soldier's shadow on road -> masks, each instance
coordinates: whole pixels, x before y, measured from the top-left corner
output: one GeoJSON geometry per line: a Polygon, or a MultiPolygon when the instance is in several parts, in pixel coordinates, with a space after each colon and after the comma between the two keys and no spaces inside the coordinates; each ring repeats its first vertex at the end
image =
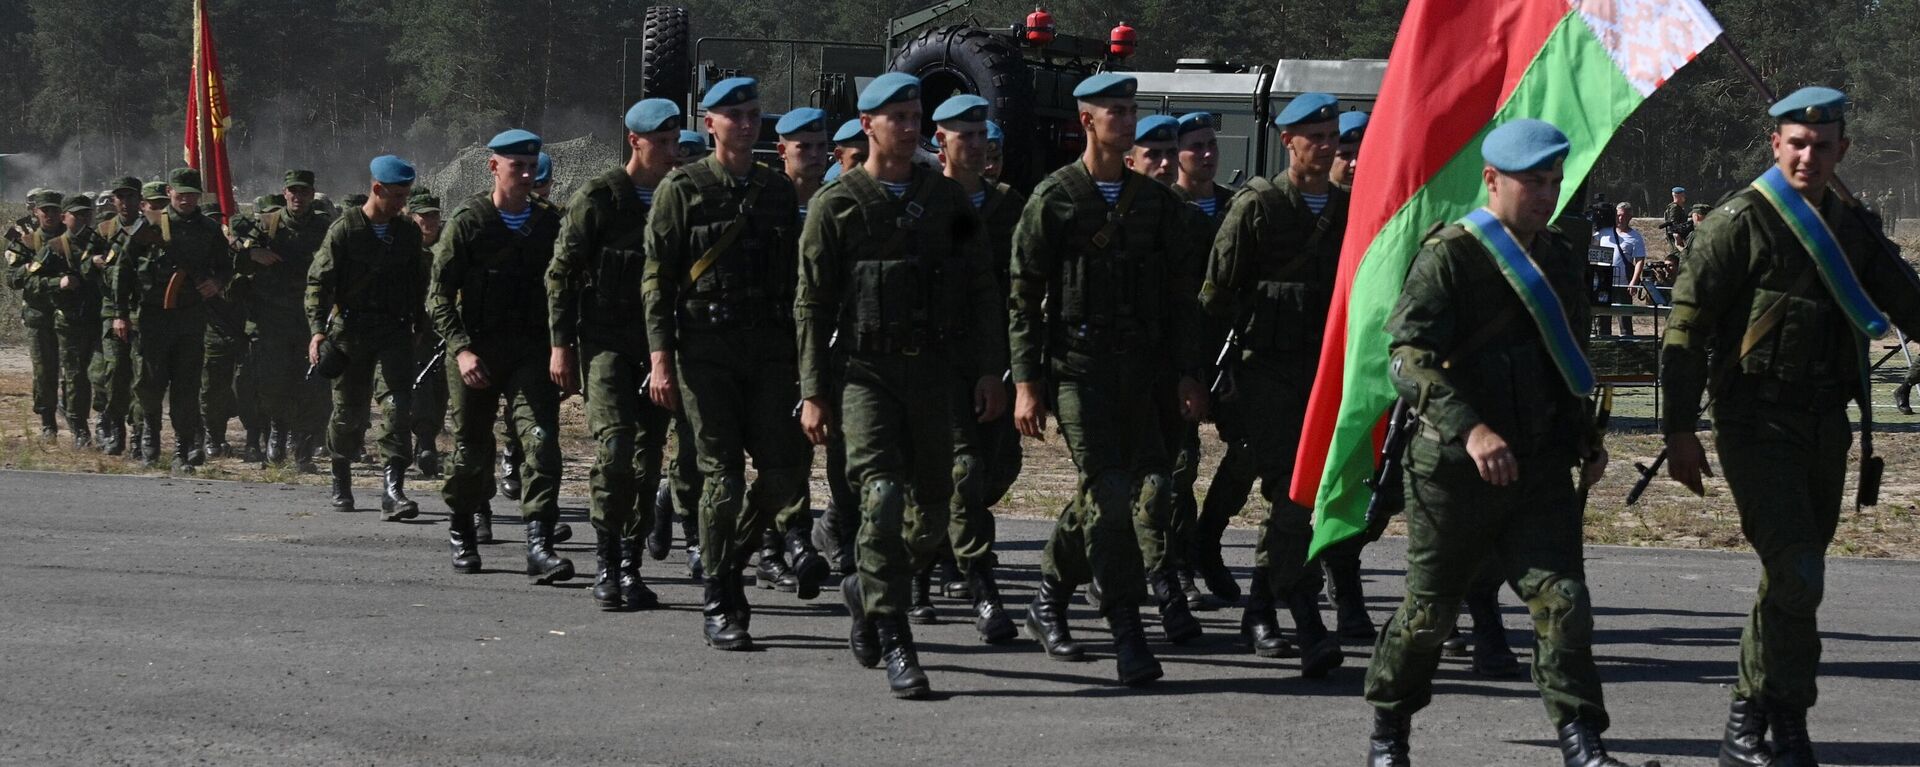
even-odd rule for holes
{"type": "MultiPolygon", "coordinates": [[[[1920,753],[1920,742],[1892,743],[1838,742],[1819,739],[1816,731],[1816,746],[1822,763],[1857,765],[1872,767],[1906,765],[1914,765],[1914,754],[1920,753]]],[[[1710,736],[1697,739],[1660,738],[1640,739],[1607,737],[1607,746],[1618,755],[1628,754],[1660,756],[1714,758],[1718,755],[1719,739],[1710,736]]],[[[1558,741],[1536,740],[1510,741],[1514,744],[1558,748],[1558,741]]]]}
{"type": "Polygon", "coordinates": [[[924,666],[929,673],[967,674],[993,678],[1068,686],[1072,689],[1012,689],[955,691],[951,697],[1004,698],[1028,698],[1186,696],[1228,693],[1268,696],[1349,698],[1357,694],[1362,673],[1348,668],[1322,680],[1304,680],[1296,677],[1244,676],[1205,678],[1182,678],[1183,663],[1167,663],[1167,676],[1149,685],[1135,688],[1118,685],[1112,678],[1112,657],[1092,654],[1085,663],[1059,664],[1064,667],[1084,668],[1086,673],[1040,672],[1001,668],[987,668],[950,664],[937,664],[924,666]]]}

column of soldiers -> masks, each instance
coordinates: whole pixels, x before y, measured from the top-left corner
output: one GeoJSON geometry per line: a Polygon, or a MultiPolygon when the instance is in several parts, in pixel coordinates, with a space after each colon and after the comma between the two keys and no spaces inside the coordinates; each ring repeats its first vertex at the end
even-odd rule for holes
{"type": "MultiPolygon", "coordinates": [[[[642,548],[664,559],[676,505],[703,596],[704,641],[720,651],[753,647],[745,574],[757,552],[756,583],[813,599],[837,572],[855,662],[884,671],[892,695],[917,699],[933,691],[910,626],[934,618],[925,579],[943,553],[953,556],[983,642],[1006,643],[1019,634],[998,593],[992,512],[1020,467],[1019,436],[1064,439],[1078,479],[1046,545],[1024,628],[1051,659],[1084,661],[1066,606],[1081,585],[1110,630],[1117,682],[1142,686],[1163,676],[1139,612],[1150,597],[1170,644],[1201,634],[1190,611],[1241,592],[1219,552],[1221,533],[1258,478],[1265,506],[1241,628],[1252,652],[1300,659],[1303,676],[1323,676],[1345,659],[1338,637],[1376,642],[1364,692],[1375,713],[1369,764],[1408,765],[1412,715],[1432,702],[1431,679],[1464,601],[1476,619],[1475,643],[1508,655],[1492,594],[1504,582],[1527,603],[1538,637],[1532,670],[1568,766],[1617,766],[1600,739],[1609,724],[1593,653],[1593,609],[1581,565],[1581,502],[1609,458],[1589,407],[1596,380],[1584,356],[1586,318],[1579,247],[1555,223],[1569,138],[1541,120],[1510,120],[1482,141],[1484,206],[1424,239],[1389,321],[1392,384],[1418,417],[1402,461],[1409,562],[1405,600],[1379,630],[1361,604],[1357,540],[1308,561],[1311,515],[1285,491],[1321,345],[1364,123],[1326,93],[1297,96],[1273,119],[1290,160],[1281,172],[1231,192],[1217,183],[1217,128],[1208,114],[1139,117],[1130,76],[1098,73],[1075,88],[1085,152],[1025,196],[997,181],[997,132],[983,98],[956,95],[925,116],[919,80],[897,72],[873,79],[829,145],[825,113],[803,108],[779,120],[781,170],[753,160],[762,117],[754,79],[724,79],[701,98],[712,154],[672,101],[645,99],[625,113],[627,160],[577,188],[564,208],[544,196],[553,169],[536,134],[510,129],[489,141],[491,188],[460,203],[442,231],[441,205],[400,157],[375,157],[365,198],[335,212],[318,204],[310,171],[288,171],[281,195],[224,229],[200,208],[200,174],[183,168],[164,182],[115,181],[110,214],[94,224],[95,200],[35,189],[32,218],[8,231],[8,283],[22,294],[35,368],[33,409],[50,437],[64,412],[75,441],[160,462],[163,413],[171,418],[176,469],[220,451],[223,410],[202,398],[205,363],[245,339],[245,377],[264,392],[247,444],[267,462],[306,462],[323,435],[336,509],[353,509],[350,471],[377,401],[385,518],[418,515],[404,488],[408,467],[441,474],[452,567],[474,574],[490,531],[499,414],[518,446],[527,576],[541,585],[573,578],[574,563],[558,554],[559,401],[581,394],[596,448],[590,480],[598,607],[642,611],[660,603],[639,575],[642,548]],[[1229,449],[1204,505],[1193,497],[1200,421],[1212,417],[1229,449]],[[829,515],[817,526],[809,511],[810,446],[828,445],[829,515]],[[939,168],[914,163],[924,121],[936,126],[939,168]],[[1325,626],[1318,597],[1325,577],[1339,617],[1337,634],[1325,626]],[[454,447],[443,467],[436,443],[445,409],[454,447]],[[318,408],[319,375],[333,379],[330,419],[318,408]]],[[[1775,168],[1697,222],[1665,346],[1671,391],[1663,418],[1671,477],[1698,492],[1710,469],[1695,431],[1704,392],[1744,529],[1764,564],[1719,757],[1722,765],[1809,765],[1825,549],[1832,539],[1851,435],[1843,404],[1858,395],[1866,339],[1896,326],[1920,330],[1920,283],[1828,182],[1847,149],[1844,94],[1808,87],[1773,106],[1775,168]]]]}

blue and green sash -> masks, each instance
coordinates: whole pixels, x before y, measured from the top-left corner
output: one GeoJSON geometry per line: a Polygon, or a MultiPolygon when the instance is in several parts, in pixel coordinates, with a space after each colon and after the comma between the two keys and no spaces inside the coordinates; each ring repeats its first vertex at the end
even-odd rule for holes
{"type": "Polygon", "coordinates": [[[1751,184],[1771,205],[1811,257],[1823,282],[1851,323],[1869,338],[1882,338],[1890,328],[1889,320],[1873,303],[1864,290],[1834,234],[1815,208],[1791,187],[1779,167],[1774,166],[1751,184]]]}
{"type": "Polygon", "coordinates": [[[1534,322],[1549,354],[1572,393],[1580,397],[1590,396],[1596,388],[1596,377],[1569,324],[1562,304],[1543,272],[1500,221],[1488,210],[1480,207],[1458,222],[1489,251],[1500,271],[1519,298],[1534,322]]]}

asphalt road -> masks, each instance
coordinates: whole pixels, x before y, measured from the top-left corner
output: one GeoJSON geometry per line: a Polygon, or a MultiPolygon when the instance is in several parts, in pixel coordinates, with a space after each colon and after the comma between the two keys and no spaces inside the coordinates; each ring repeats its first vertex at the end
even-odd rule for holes
{"type": "MultiPolygon", "coordinates": [[[[380,523],[376,512],[330,513],[320,489],[155,478],[0,472],[0,681],[0,764],[638,763],[740,765],[833,764],[1359,765],[1371,714],[1359,697],[1367,647],[1327,681],[1301,680],[1293,661],[1265,661],[1240,651],[1232,639],[1237,610],[1202,613],[1209,635],[1195,647],[1155,645],[1168,669],[1165,681],[1141,692],[1113,686],[1110,657],[1076,665],[1048,661],[1029,640],[1001,649],[979,643],[959,603],[942,601],[946,623],[916,630],[937,697],[921,703],[891,700],[880,672],[858,669],[845,650],[846,619],[837,602],[750,589],[759,652],[722,654],[701,644],[697,598],[678,553],[643,570],[668,607],[651,613],[609,614],[593,608],[584,577],[562,587],[531,587],[522,574],[518,530],[497,524],[503,544],[484,548],[487,573],[461,576],[448,569],[439,501],[419,492],[425,514],[418,524],[380,523]]],[[[1597,547],[1588,552],[1615,753],[1679,764],[1710,764],[1724,716],[1739,632],[1759,571],[1751,556],[1597,547]]],[[[1836,559],[1829,565],[1822,703],[1811,719],[1826,764],[1920,765],[1920,731],[1912,712],[1920,690],[1920,563],[1836,559]]],[[[1414,752],[1419,764],[1558,765],[1551,729],[1529,682],[1480,680],[1451,658],[1441,667],[1436,704],[1415,719],[1414,752]]],[[[1009,604],[1030,598],[1044,522],[1001,522],[1009,604]]],[[[1378,621],[1398,602],[1401,541],[1389,539],[1366,552],[1369,600],[1378,621]]],[[[1073,618],[1081,639],[1106,639],[1091,612],[1077,603],[1073,618]]],[[[1507,620],[1525,654],[1527,618],[1508,596],[1507,620]]],[[[1230,564],[1251,560],[1249,534],[1230,531],[1230,564]]],[[[591,547],[579,539],[560,548],[589,574],[591,547]]],[[[588,538],[577,501],[565,514],[588,538]]]]}

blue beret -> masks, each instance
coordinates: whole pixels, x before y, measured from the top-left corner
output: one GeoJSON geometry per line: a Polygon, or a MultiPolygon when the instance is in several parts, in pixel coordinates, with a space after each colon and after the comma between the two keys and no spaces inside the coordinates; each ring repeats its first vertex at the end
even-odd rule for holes
{"type": "Polygon", "coordinates": [[[1307,92],[1294,97],[1282,111],[1273,118],[1274,125],[1283,128],[1301,124],[1335,120],[1338,115],[1338,98],[1330,94],[1318,92],[1307,92]]]}
{"type": "Polygon", "coordinates": [[[681,146],[690,148],[695,151],[704,152],[707,148],[707,144],[703,135],[696,131],[684,129],[680,131],[678,142],[681,146]]]}
{"type": "Polygon", "coordinates": [[[537,155],[544,144],[538,135],[522,129],[509,129],[498,134],[489,141],[488,147],[494,154],[505,155],[537,155]]]}
{"type": "Polygon", "coordinates": [[[986,122],[987,137],[988,143],[999,144],[1004,143],[1004,133],[997,122],[990,120],[986,122]]]}
{"type": "Polygon", "coordinates": [[[1137,88],[1137,80],[1130,75],[1111,72],[1103,72],[1086,78],[1075,87],[1072,94],[1076,99],[1113,98],[1133,98],[1137,88]]]}
{"type": "Polygon", "coordinates": [[[373,181],[385,185],[412,184],[416,178],[416,171],[413,165],[395,155],[383,155],[372,159],[368,165],[373,181]]]}
{"type": "Polygon", "coordinates": [[[544,152],[539,152],[534,180],[534,184],[545,184],[552,180],[553,164],[552,158],[548,154],[544,152]]]}
{"type": "Polygon", "coordinates": [[[931,119],[936,123],[949,121],[972,122],[985,122],[990,102],[980,96],[969,94],[959,94],[948,99],[939,105],[934,111],[931,119]]]}
{"type": "Polygon", "coordinates": [[[780,118],[776,125],[776,133],[781,136],[805,132],[824,132],[827,115],[822,109],[805,107],[789,112],[780,118]]]}
{"type": "Polygon", "coordinates": [[[1684,187],[1676,186],[1671,189],[1671,194],[1678,194],[1685,193],[1686,189],[1684,187]]]}
{"type": "Polygon", "coordinates": [[[701,108],[708,109],[745,103],[758,99],[758,81],[749,77],[734,77],[723,80],[710,87],[700,102],[701,108]]]}
{"type": "Polygon", "coordinates": [[[1369,123],[1369,116],[1367,112],[1353,111],[1340,113],[1338,125],[1340,143],[1357,143],[1362,140],[1365,130],[1369,123]]]}
{"type": "Polygon", "coordinates": [[[833,181],[843,174],[843,167],[838,163],[834,163],[829,168],[824,175],[823,183],[833,181]]]}
{"type": "Polygon", "coordinates": [[[851,119],[841,124],[834,134],[833,141],[838,144],[853,143],[864,143],[866,138],[859,119],[851,119]]]}
{"type": "Polygon", "coordinates": [[[1536,119],[1516,119],[1503,124],[1489,132],[1482,145],[1481,153],[1485,163],[1502,172],[1514,173],[1546,168],[1565,158],[1571,148],[1567,136],[1552,124],[1536,119]]]}
{"type": "Polygon", "coordinates": [[[1190,112],[1178,118],[1177,134],[1182,136],[1199,130],[1216,128],[1214,117],[1211,112],[1190,112]]]}
{"type": "Polygon", "coordinates": [[[891,104],[911,100],[918,100],[920,92],[920,79],[908,74],[899,72],[888,72],[875,78],[860,93],[857,104],[858,109],[863,112],[875,111],[891,104]]]}
{"type": "Polygon", "coordinates": [[[1140,119],[1136,124],[1135,143],[1140,144],[1151,142],[1171,142],[1175,140],[1178,122],[1173,116],[1157,114],[1140,119]]]}
{"type": "Polygon", "coordinates": [[[626,113],[624,119],[625,127],[631,132],[638,134],[677,129],[681,126],[679,106],[671,100],[659,98],[648,98],[635,103],[626,113]]]}
{"type": "Polygon", "coordinates": [[[1814,86],[1799,89],[1772,105],[1768,113],[1782,122],[1793,122],[1812,125],[1840,122],[1844,121],[1847,99],[1844,93],[1833,88],[1814,86]]]}

